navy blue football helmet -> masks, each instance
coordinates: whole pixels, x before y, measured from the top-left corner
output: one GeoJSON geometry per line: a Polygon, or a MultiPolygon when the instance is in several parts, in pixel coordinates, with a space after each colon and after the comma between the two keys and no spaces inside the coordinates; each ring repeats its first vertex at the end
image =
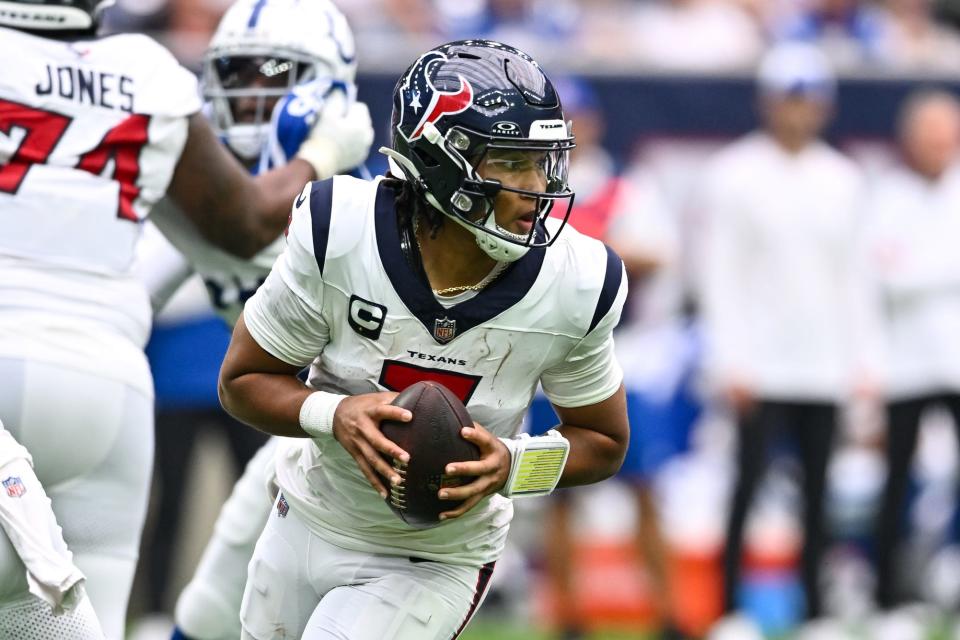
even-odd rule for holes
{"type": "Polygon", "coordinates": [[[103,10],[114,3],[114,0],[0,0],[0,25],[20,29],[43,31],[85,31],[95,28],[103,10]]]}
{"type": "Polygon", "coordinates": [[[569,215],[574,195],[567,182],[570,151],[575,143],[563,116],[560,100],[551,82],[531,56],[502,43],[486,40],[468,40],[444,44],[425,53],[402,75],[395,88],[392,121],[392,149],[381,149],[391,160],[392,171],[403,176],[428,203],[470,231],[485,252],[498,261],[513,261],[524,255],[529,248],[552,244],[569,215]],[[530,191],[480,177],[476,169],[492,152],[500,155],[518,152],[533,157],[546,185],[544,191],[530,191]],[[528,234],[515,234],[497,225],[493,212],[493,201],[499,191],[517,192],[536,201],[536,219],[528,234]],[[558,201],[565,201],[566,208],[559,229],[551,235],[543,224],[558,201]]]}

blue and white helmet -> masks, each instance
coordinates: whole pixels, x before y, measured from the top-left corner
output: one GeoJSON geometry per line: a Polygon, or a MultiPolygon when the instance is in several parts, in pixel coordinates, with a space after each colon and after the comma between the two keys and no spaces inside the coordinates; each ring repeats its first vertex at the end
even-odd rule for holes
{"type": "Polygon", "coordinates": [[[296,85],[313,80],[329,81],[333,87],[339,85],[348,93],[352,93],[356,72],[356,56],[353,34],[343,14],[328,0],[237,0],[225,13],[206,53],[201,84],[204,97],[208,102],[214,128],[233,152],[247,161],[257,159],[268,137],[272,106],[296,85]]]}

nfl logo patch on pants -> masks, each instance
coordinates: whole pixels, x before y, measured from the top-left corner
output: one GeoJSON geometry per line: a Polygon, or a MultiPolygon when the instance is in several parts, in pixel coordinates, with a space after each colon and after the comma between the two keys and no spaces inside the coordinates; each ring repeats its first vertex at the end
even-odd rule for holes
{"type": "Polygon", "coordinates": [[[24,495],[27,490],[19,477],[15,476],[11,476],[3,480],[2,483],[8,496],[12,498],[18,498],[24,495]]]}

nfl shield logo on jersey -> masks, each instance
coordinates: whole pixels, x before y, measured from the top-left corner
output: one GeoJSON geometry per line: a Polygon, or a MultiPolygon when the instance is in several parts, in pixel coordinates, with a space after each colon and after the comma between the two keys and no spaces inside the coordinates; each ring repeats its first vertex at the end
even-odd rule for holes
{"type": "Polygon", "coordinates": [[[436,340],[442,343],[448,342],[455,337],[456,331],[456,320],[451,320],[445,316],[444,318],[435,320],[433,334],[436,340]]]}
{"type": "Polygon", "coordinates": [[[277,511],[279,517],[284,518],[286,517],[289,511],[289,506],[285,498],[282,493],[279,496],[276,507],[277,511]]]}
{"type": "Polygon", "coordinates": [[[12,476],[2,481],[2,483],[8,496],[14,498],[18,498],[24,495],[27,490],[19,477],[12,476]]]}

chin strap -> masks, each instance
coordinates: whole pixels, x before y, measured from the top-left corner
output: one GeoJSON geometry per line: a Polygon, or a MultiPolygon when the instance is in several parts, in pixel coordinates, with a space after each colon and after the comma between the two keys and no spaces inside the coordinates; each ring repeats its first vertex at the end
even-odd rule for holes
{"type": "MultiPolygon", "coordinates": [[[[426,200],[426,202],[472,234],[478,246],[490,257],[498,262],[513,262],[524,256],[528,252],[529,247],[501,240],[492,234],[485,232],[470,224],[458,216],[448,213],[428,190],[418,171],[412,161],[394,150],[387,147],[381,147],[378,151],[388,157],[391,172],[402,176],[413,185],[416,192],[426,200]]],[[[484,227],[496,231],[501,231],[496,224],[494,213],[490,212],[486,217],[484,227]]],[[[425,130],[436,130],[425,126],[425,130]]]]}

